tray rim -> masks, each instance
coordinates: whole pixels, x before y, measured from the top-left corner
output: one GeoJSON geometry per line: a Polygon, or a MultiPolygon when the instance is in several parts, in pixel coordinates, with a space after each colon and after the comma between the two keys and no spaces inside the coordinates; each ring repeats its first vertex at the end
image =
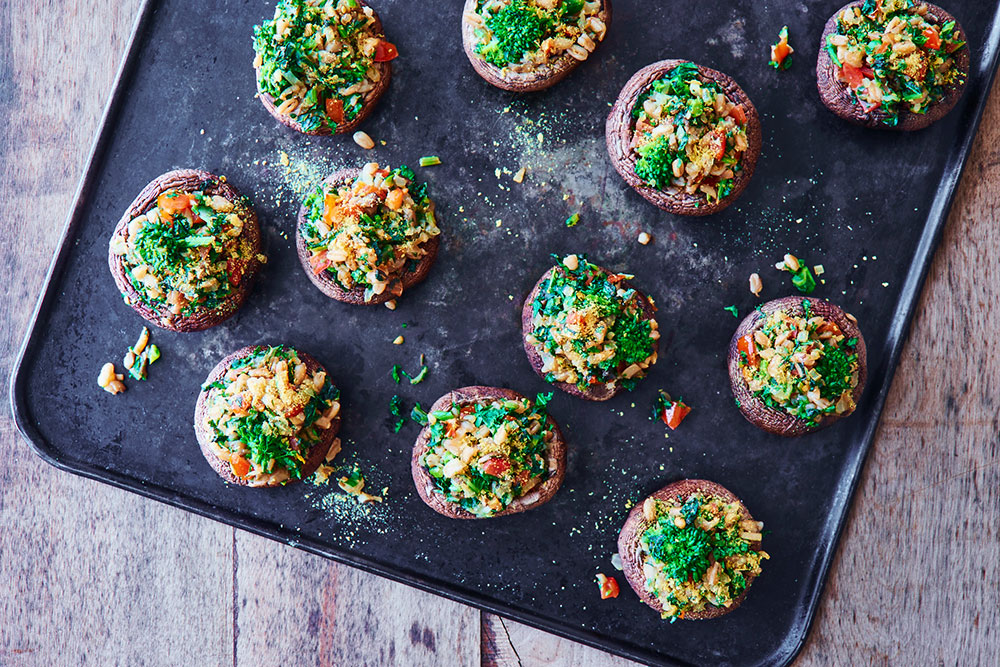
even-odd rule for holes
{"type": "MultiPolygon", "coordinates": [[[[148,484],[124,474],[82,462],[65,461],[56,454],[34,426],[25,401],[25,368],[38,332],[38,324],[57,295],[56,280],[67,261],[71,236],[96,178],[95,169],[113,136],[111,125],[118,115],[124,81],[138,64],[139,34],[146,26],[158,0],[142,0],[72,200],[60,237],[11,371],[8,389],[10,411],[20,436],[41,459],[56,468],[149,498],[284,544],[488,612],[501,615],[573,641],[644,664],[677,665],[693,664],[672,656],[622,643],[612,643],[593,631],[555,622],[545,616],[489,599],[485,594],[471,594],[447,581],[426,577],[358,555],[347,549],[336,549],[308,537],[296,538],[270,522],[252,519],[157,485],[148,484]]],[[[861,436],[862,445],[854,459],[845,461],[854,468],[846,488],[843,509],[827,516],[827,523],[835,519],[836,527],[827,546],[816,554],[821,556],[803,591],[807,594],[805,612],[764,664],[788,665],[799,655],[811,630],[846,523],[883,411],[930,267],[968,161],[995,80],[1000,59],[1000,1],[983,43],[983,57],[969,75],[981,84],[968,111],[969,121],[961,141],[949,154],[892,315],[887,334],[886,353],[872,376],[881,378],[877,392],[867,397],[872,413],[861,436]]],[[[967,87],[965,96],[973,95],[967,87]]]]}

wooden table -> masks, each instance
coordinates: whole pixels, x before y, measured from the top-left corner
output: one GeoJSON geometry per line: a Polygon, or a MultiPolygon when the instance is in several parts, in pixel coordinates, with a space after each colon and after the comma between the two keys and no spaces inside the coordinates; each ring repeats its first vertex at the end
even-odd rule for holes
{"type": "MultiPolygon", "coordinates": [[[[57,471],[33,455],[5,413],[0,418],[0,589],[0,665],[122,664],[247,665],[307,662],[330,665],[619,665],[625,660],[278,544],[102,484],[57,471]]],[[[998,407],[1000,400],[1000,261],[1000,228],[995,224],[1000,192],[1000,95],[994,93],[929,278],[815,624],[798,664],[1000,664],[1000,485],[998,407]]],[[[140,0],[0,1],[0,86],[2,174],[0,178],[0,266],[6,295],[0,303],[0,376],[6,381],[58,238],[140,0]]]]}

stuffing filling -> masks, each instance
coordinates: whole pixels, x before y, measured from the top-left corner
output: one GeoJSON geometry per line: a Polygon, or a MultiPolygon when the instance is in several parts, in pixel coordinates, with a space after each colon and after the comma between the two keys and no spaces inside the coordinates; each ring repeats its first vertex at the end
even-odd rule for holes
{"type": "Polygon", "coordinates": [[[219,195],[209,195],[201,190],[191,192],[171,190],[159,195],[154,206],[131,220],[123,232],[111,237],[110,250],[122,258],[126,276],[144,303],[157,310],[166,310],[165,320],[168,324],[177,316],[187,316],[219,306],[239,288],[244,265],[254,257],[254,248],[244,233],[244,222],[251,219],[252,213],[244,200],[234,202],[219,195]]]}
{"type": "Polygon", "coordinates": [[[388,290],[395,296],[402,294],[403,286],[399,279],[403,273],[412,270],[427,253],[426,243],[441,233],[436,224],[433,202],[428,198],[426,184],[417,182],[412,170],[404,166],[391,170],[370,163],[365,165],[353,183],[340,185],[323,184],[312,191],[305,200],[306,220],[300,231],[311,254],[310,263],[315,274],[326,272],[346,291],[362,286],[366,302],[388,290]]]}
{"type": "Polygon", "coordinates": [[[784,411],[815,426],[828,414],[849,415],[855,408],[853,393],[859,379],[859,364],[857,350],[858,338],[847,338],[836,323],[821,316],[812,316],[809,300],[804,300],[802,315],[782,310],[769,313],[757,330],[739,339],[740,369],[749,390],[769,407],[784,411]]]}
{"type": "Polygon", "coordinates": [[[373,95],[382,75],[377,63],[390,61],[398,55],[396,47],[385,39],[384,34],[375,31],[376,18],[372,9],[354,0],[279,0],[273,19],[255,27],[253,44],[256,55],[254,60],[259,90],[274,98],[278,112],[298,122],[304,131],[315,131],[325,126],[331,128],[355,118],[373,95]]]}
{"type": "Polygon", "coordinates": [[[747,577],[761,574],[761,560],[770,558],[767,553],[758,550],[762,537],[763,524],[744,515],[740,504],[697,492],[685,498],[678,496],[665,501],[648,497],[642,506],[646,527],[640,537],[640,560],[646,588],[663,606],[662,617],[674,621],[690,613],[704,610],[707,606],[728,607],[747,587],[747,577]]]}
{"type": "Polygon", "coordinates": [[[966,44],[954,21],[940,24],[928,13],[927,5],[911,0],[867,0],[862,6],[844,9],[838,17],[836,33],[827,37],[826,48],[835,67],[837,79],[849,87],[853,99],[866,113],[881,108],[886,115],[884,122],[890,126],[897,124],[900,112],[922,114],[943,98],[947,85],[962,81],[962,74],[955,65],[954,53],[966,44]]]}
{"type": "Polygon", "coordinates": [[[650,187],[672,194],[684,193],[702,197],[709,203],[725,198],[732,192],[735,177],[742,169],[742,160],[748,148],[746,112],[739,103],[731,99],[720,85],[699,75],[697,66],[691,63],[682,63],[666,73],[639,97],[632,113],[635,122],[631,148],[636,156],[634,173],[650,187]]]}
{"type": "Polygon", "coordinates": [[[500,68],[519,73],[529,73],[539,70],[566,54],[579,61],[585,61],[605,36],[607,28],[600,16],[601,2],[594,0],[478,0],[475,11],[465,13],[464,20],[473,27],[476,40],[474,51],[481,59],[500,68]]]}
{"type": "Polygon", "coordinates": [[[558,461],[549,457],[554,431],[547,419],[546,406],[550,395],[538,395],[535,403],[526,398],[516,400],[489,398],[467,403],[454,404],[447,410],[427,413],[430,436],[428,450],[420,457],[420,464],[426,468],[434,483],[433,491],[478,517],[489,517],[501,512],[515,502],[530,504],[538,499],[537,486],[557,471],[558,461]]]}
{"type": "Polygon", "coordinates": [[[525,339],[536,349],[542,360],[542,369],[547,381],[573,384],[583,391],[596,384],[619,385],[631,390],[656,360],[655,343],[660,336],[656,321],[643,312],[641,298],[636,290],[622,286],[623,282],[632,277],[622,274],[610,274],[577,255],[568,255],[556,265],[532,302],[532,327],[525,339]]]}
{"type": "Polygon", "coordinates": [[[218,458],[230,464],[233,474],[253,485],[274,484],[301,477],[301,471],[311,448],[319,443],[340,411],[339,392],[322,370],[310,371],[294,349],[278,346],[259,348],[252,354],[234,362],[221,379],[202,388],[208,392],[205,425],[212,435],[211,449],[218,458]]]}

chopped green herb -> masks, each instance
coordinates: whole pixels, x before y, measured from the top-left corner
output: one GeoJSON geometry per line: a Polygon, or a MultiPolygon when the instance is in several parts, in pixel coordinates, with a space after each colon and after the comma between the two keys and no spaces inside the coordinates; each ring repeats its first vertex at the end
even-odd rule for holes
{"type": "Polygon", "coordinates": [[[410,415],[411,419],[422,425],[428,425],[428,414],[421,406],[418,401],[413,408],[410,415]]]}
{"type": "Polygon", "coordinates": [[[428,366],[424,365],[420,370],[417,375],[412,377],[407,374],[411,385],[415,385],[418,384],[424,380],[428,374],[429,370],[428,366]]]}
{"type": "Polygon", "coordinates": [[[437,156],[424,156],[419,159],[419,165],[422,167],[427,167],[439,165],[441,164],[441,159],[437,156]]]}
{"type": "Polygon", "coordinates": [[[391,375],[393,380],[397,385],[401,382],[401,378],[400,371],[401,373],[401,368],[398,364],[394,364],[391,371],[391,375]]]}
{"type": "Polygon", "coordinates": [[[735,305],[732,305],[724,307],[724,309],[732,314],[734,318],[738,318],[738,310],[736,306],[735,305]]]}
{"type": "Polygon", "coordinates": [[[156,361],[161,357],[161,353],[157,345],[150,345],[148,349],[148,360],[150,364],[156,361]]]}
{"type": "Polygon", "coordinates": [[[579,213],[575,213],[567,218],[565,222],[566,227],[573,227],[579,223],[580,217],[579,213]]]}
{"type": "Polygon", "coordinates": [[[816,286],[816,282],[809,267],[803,263],[798,270],[793,274],[792,281],[793,285],[801,292],[807,294],[811,294],[814,290],[816,286]]]}

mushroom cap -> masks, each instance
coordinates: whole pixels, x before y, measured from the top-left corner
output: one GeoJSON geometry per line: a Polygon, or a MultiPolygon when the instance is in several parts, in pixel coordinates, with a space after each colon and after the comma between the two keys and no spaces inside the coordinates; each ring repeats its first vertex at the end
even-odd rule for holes
{"type": "Polygon", "coordinates": [[[786,436],[798,436],[824,428],[851,413],[825,415],[818,425],[812,426],[805,420],[793,416],[785,411],[769,407],[760,399],[752,394],[747,386],[740,369],[741,361],[738,345],[739,339],[754,332],[762,326],[768,314],[782,310],[799,315],[805,312],[802,306],[803,301],[808,301],[813,314],[835,322],[847,338],[857,338],[856,352],[858,356],[858,382],[851,394],[856,405],[860,402],[867,376],[867,353],[864,339],[858,326],[839,306],[816,298],[790,296],[768,302],[751,312],[739,325],[730,342],[728,357],[728,367],[732,391],[742,413],[749,422],[770,433],[786,436]]]}
{"type": "MultiPolygon", "coordinates": [[[[528,336],[533,330],[533,319],[532,304],[556,267],[553,267],[544,273],[529,293],[523,304],[521,317],[523,345],[530,364],[539,376],[545,379],[546,373],[542,371],[543,361],[537,349],[528,340],[528,336]]],[[[620,382],[595,384],[584,390],[579,389],[576,385],[563,382],[552,382],[550,384],[571,395],[593,401],[607,401],[625,389],[620,382]]],[[[646,320],[654,320],[655,307],[648,297],[628,281],[623,279],[621,286],[635,291],[641,311],[646,320]]],[[[659,346],[659,339],[653,341],[652,351],[657,353],[659,346]]],[[[602,267],[594,266],[606,274],[612,273],[602,267]]]]}
{"type": "MultiPolygon", "coordinates": [[[[853,1],[838,9],[826,23],[821,37],[816,71],[818,92],[823,103],[836,115],[855,124],[871,128],[911,131],[922,129],[942,118],[952,110],[964,92],[970,64],[970,57],[968,44],[952,54],[956,66],[962,73],[961,81],[946,86],[943,98],[928,108],[925,114],[917,114],[907,111],[899,112],[899,122],[893,126],[884,123],[887,116],[881,108],[866,112],[853,100],[847,83],[837,80],[835,67],[826,48],[827,37],[837,31],[837,18],[841,12],[850,7],[861,7],[863,1],[853,1]]],[[[939,24],[955,20],[951,14],[934,4],[924,3],[928,9],[926,17],[939,24]]],[[[964,29],[956,20],[956,29],[965,36],[964,29]]]]}
{"type": "Polygon", "coordinates": [[[632,148],[634,128],[633,109],[639,98],[653,83],[678,66],[691,61],[670,59],[653,63],[641,69],[632,76],[622,89],[608,116],[606,124],[606,145],[613,165],[628,185],[649,202],[670,213],[689,216],[705,216],[724,210],[740,195],[752,178],[762,145],[762,134],[759,116],[751,100],[738,84],[727,74],[696,64],[701,81],[713,81],[722,88],[729,100],[742,108],[746,116],[748,146],[741,160],[742,170],[734,176],[732,190],[728,195],[711,204],[701,192],[693,195],[683,192],[672,194],[651,187],[634,172],[638,156],[632,148]]]}
{"type": "MultiPolygon", "coordinates": [[[[524,497],[513,500],[509,506],[491,517],[478,517],[456,504],[445,499],[443,495],[435,491],[435,486],[429,472],[420,462],[420,458],[428,451],[431,436],[429,426],[425,426],[420,432],[412,450],[411,471],[416,490],[423,501],[435,511],[450,518],[467,519],[493,518],[522,512],[540,506],[552,498],[563,482],[565,475],[567,449],[561,430],[550,414],[546,420],[553,431],[553,437],[549,444],[548,459],[555,459],[557,463],[556,471],[524,497]],[[528,502],[521,502],[529,496],[533,498],[528,502]]],[[[428,412],[447,410],[454,404],[476,403],[494,399],[515,400],[525,399],[523,395],[508,389],[484,386],[469,386],[453,390],[436,400],[428,412]]]]}
{"type": "MultiPolygon", "coordinates": [[[[535,71],[524,73],[510,71],[487,62],[478,56],[474,51],[477,41],[474,27],[463,17],[468,13],[475,13],[478,0],[466,0],[462,14],[462,40],[465,53],[476,72],[489,83],[499,88],[514,92],[529,92],[541,90],[554,85],[566,77],[582,63],[565,52],[553,61],[539,66],[535,71]]],[[[601,0],[601,9],[596,15],[610,29],[612,10],[610,0],[601,0]]]]}
{"type": "MultiPolygon", "coordinates": [[[[425,279],[435,261],[440,245],[440,236],[436,236],[423,243],[426,253],[411,270],[407,266],[401,274],[395,275],[381,294],[375,295],[367,302],[364,297],[365,288],[358,286],[346,291],[327,270],[316,274],[309,261],[311,255],[301,231],[307,220],[308,210],[303,202],[299,210],[296,229],[296,251],[301,264],[310,281],[322,292],[335,300],[356,305],[377,305],[399,297],[393,291],[398,285],[404,293],[409,288],[425,279]]],[[[360,173],[360,169],[352,168],[338,170],[326,178],[321,184],[338,187],[352,183],[360,173]]]]}
{"type": "MultiPolygon", "coordinates": [[[[194,427],[201,452],[209,464],[225,481],[242,486],[261,487],[272,487],[290,484],[306,478],[314,472],[323,462],[335,440],[341,424],[340,415],[332,419],[330,428],[323,431],[321,439],[309,449],[306,460],[302,465],[299,479],[289,477],[284,483],[274,483],[254,484],[249,480],[238,477],[233,473],[229,463],[216,456],[210,445],[214,434],[207,424],[208,397],[212,389],[202,389],[197,400],[194,419],[194,427]]],[[[235,362],[263,349],[267,349],[269,345],[252,345],[240,349],[227,356],[214,367],[203,384],[203,387],[220,380],[235,362]]],[[[326,370],[313,356],[301,351],[295,350],[298,357],[306,366],[309,373],[326,370]]]]}
{"type": "MultiPolygon", "coordinates": [[[[620,532],[618,540],[618,552],[623,565],[623,571],[628,582],[641,600],[658,612],[663,613],[663,607],[658,598],[646,588],[642,565],[640,540],[642,535],[651,524],[646,519],[643,512],[644,499],[632,508],[620,532]]],[[[730,491],[719,484],[711,481],[698,479],[683,479],[668,485],[647,497],[666,502],[678,496],[686,498],[699,491],[706,496],[714,496],[739,505],[746,520],[754,520],[741,500],[730,491]]],[[[685,613],[682,619],[687,620],[701,620],[719,617],[728,613],[740,606],[757,575],[750,574],[746,576],[746,587],[741,594],[734,599],[729,607],[721,607],[709,604],[701,611],[685,613]]],[[[760,550],[760,542],[750,545],[753,550],[760,550]]]]}
{"type": "Polygon", "coordinates": [[[218,305],[210,309],[200,309],[189,315],[173,315],[165,303],[155,306],[144,303],[140,294],[125,274],[128,270],[123,257],[110,251],[108,257],[109,267],[117,287],[132,308],[147,321],[164,329],[181,332],[201,331],[216,325],[232,316],[244,303],[261,266],[258,256],[261,252],[261,237],[257,215],[251,206],[229,182],[207,171],[194,169],[179,169],[160,175],[143,188],[117,223],[112,236],[125,236],[130,220],[154,208],[158,195],[171,190],[191,192],[201,189],[202,184],[209,183],[202,191],[207,195],[219,195],[233,203],[244,224],[241,236],[250,247],[250,255],[247,260],[233,261],[233,270],[238,271],[242,278],[234,291],[218,305]]]}

